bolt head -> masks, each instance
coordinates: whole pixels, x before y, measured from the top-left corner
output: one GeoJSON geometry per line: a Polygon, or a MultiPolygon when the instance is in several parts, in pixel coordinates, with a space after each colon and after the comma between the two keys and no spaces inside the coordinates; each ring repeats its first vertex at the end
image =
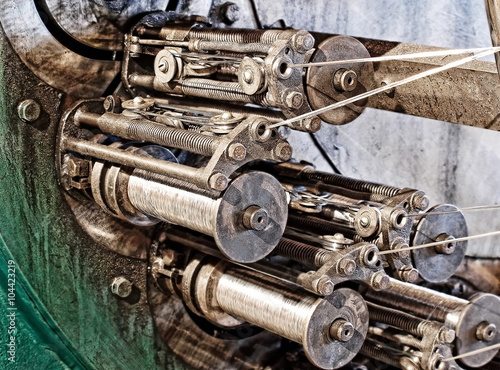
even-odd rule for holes
{"type": "Polygon", "coordinates": [[[240,19],[240,15],[239,13],[240,11],[239,6],[231,2],[226,2],[226,3],[222,5],[222,14],[224,23],[228,24],[232,24],[240,19]]]}
{"type": "Polygon", "coordinates": [[[353,259],[349,258],[345,258],[340,261],[339,266],[339,271],[342,275],[346,276],[350,276],[351,275],[355,272],[357,267],[356,263],[353,259]]]}
{"type": "Polygon", "coordinates": [[[306,52],[314,47],[315,40],[313,36],[311,34],[307,33],[307,34],[298,35],[295,39],[294,45],[296,50],[302,53],[306,52]]]}
{"type": "Polygon", "coordinates": [[[292,148],[290,144],[286,142],[282,142],[277,144],[274,150],[275,158],[281,161],[287,161],[291,159],[292,155],[292,148]]]}
{"type": "Polygon", "coordinates": [[[412,208],[419,211],[423,211],[427,209],[428,208],[430,203],[430,199],[424,194],[418,194],[412,198],[411,202],[412,208]]]}
{"type": "Polygon", "coordinates": [[[244,145],[240,143],[232,143],[228,148],[228,155],[230,159],[237,161],[241,161],[245,159],[246,157],[246,149],[244,145]]]}
{"type": "Polygon", "coordinates": [[[125,298],[129,296],[131,294],[132,290],[132,283],[125,278],[123,277],[118,277],[113,280],[113,281],[111,285],[111,289],[112,293],[120,297],[125,298]]]}
{"type": "Polygon", "coordinates": [[[35,101],[31,99],[29,99],[21,102],[18,106],[18,115],[20,119],[27,123],[31,123],[37,120],[40,116],[41,112],[41,108],[39,104],[35,101]]]}
{"type": "Polygon", "coordinates": [[[291,91],[293,92],[288,93],[286,97],[286,104],[289,108],[296,109],[300,108],[303,104],[304,103],[304,99],[302,93],[295,91],[291,91]]]}
{"type": "Polygon", "coordinates": [[[404,266],[406,267],[402,267],[399,274],[402,281],[409,282],[415,282],[418,278],[419,273],[418,270],[410,266],[404,266]]]}
{"type": "Polygon", "coordinates": [[[303,127],[309,132],[314,133],[318,131],[321,127],[321,120],[319,117],[315,116],[313,117],[312,117],[305,119],[303,123],[303,127]]]}
{"type": "Polygon", "coordinates": [[[219,191],[222,191],[226,189],[228,185],[229,180],[228,179],[224,174],[220,173],[215,173],[210,177],[209,181],[209,185],[211,189],[219,191]]]}
{"type": "Polygon", "coordinates": [[[444,328],[440,331],[439,335],[439,339],[444,343],[452,344],[456,337],[456,334],[454,330],[448,328],[444,328]]]}
{"type": "Polygon", "coordinates": [[[327,296],[333,293],[334,289],[334,285],[330,278],[326,277],[323,277],[318,280],[317,287],[317,289],[318,293],[324,296],[327,296]]]}
{"type": "Polygon", "coordinates": [[[254,76],[253,71],[249,68],[248,68],[244,70],[243,75],[243,79],[246,83],[250,84],[253,82],[254,76]]]}
{"type": "Polygon", "coordinates": [[[372,276],[371,283],[371,287],[375,290],[385,290],[389,288],[390,286],[390,279],[386,274],[385,272],[381,271],[379,271],[372,276]]]}

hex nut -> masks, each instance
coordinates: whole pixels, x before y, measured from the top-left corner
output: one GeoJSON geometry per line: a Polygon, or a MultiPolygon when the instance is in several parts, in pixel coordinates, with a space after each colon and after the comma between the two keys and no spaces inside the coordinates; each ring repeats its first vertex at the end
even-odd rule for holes
{"type": "Polygon", "coordinates": [[[120,297],[125,298],[129,296],[131,294],[132,290],[133,284],[125,278],[121,276],[114,279],[111,285],[111,289],[112,293],[120,297]]]}
{"type": "Polygon", "coordinates": [[[317,289],[318,293],[324,296],[327,296],[333,293],[334,289],[334,285],[330,278],[326,277],[323,277],[318,280],[317,285],[317,289]]]}
{"type": "Polygon", "coordinates": [[[313,116],[315,117],[311,117],[304,119],[303,123],[303,127],[308,131],[306,132],[314,133],[318,131],[321,127],[321,119],[317,116],[313,116]]]}
{"type": "Polygon", "coordinates": [[[375,290],[385,290],[389,288],[390,286],[390,279],[386,274],[385,272],[381,271],[379,271],[372,276],[371,281],[371,287],[375,290]]]}
{"type": "Polygon", "coordinates": [[[35,101],[31,99],[28,99],[21,102],[18,106],[18,115],[20,119],[27,123],[31,123],[37,120],[40,116],[41,112],[41,108],[39,104],[35,101]]]}
{"type": "Polygon", "coordinates": [[[286,142],[282,142],[277,144],[274,150],[274,154],[277,159],[281,161],[287,161],[291,159],[292,155],[292,148],[290,144],[286,142]]]}
{"type": "Polygon", "coordinates": [[[339,273],[345,276],[349,276],[353,274],[356,270],[357,266],[355,261],[353,259],[349,258],[344,258],[339,262],[338,269],[339,269],[339,273]]]}
{"type": "Polygon", "coordinates": [[[286,102],[287,107],[291,108],[292,109],[297,109],[301,107],[303,105],[304,101],[303,95],[302,93],[295,91],[291,91],[293,92],[288,93],[285,100],[286,102]]]}

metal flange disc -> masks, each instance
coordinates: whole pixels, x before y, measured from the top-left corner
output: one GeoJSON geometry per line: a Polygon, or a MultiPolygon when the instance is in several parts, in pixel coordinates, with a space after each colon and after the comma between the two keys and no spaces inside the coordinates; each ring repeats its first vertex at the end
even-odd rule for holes
{"type": "MultiPolygon", "coordinates": [[[[500,327],[500,298],[492,294],[480,293],[473,297],[470,302],[460,313],[455,329],[456,334],[455,349],[456,355],[464,354],[490,346],[494,344],[500,343],[500,333],[498,330],[500,327]],[[490,324],[491,332],[487,334],[490,340],[479,340],[478,333],[481,329],[481,324],[490,324]]],[[[496,356],[498,349],[492,349],[492,350],[465,357],[459,360],[468,367],[480,368],[487,364],[496,356]]]]}
{"type": "Polygon", "coordinates": [[[224,193],[220,202],[216,218],[216,229],[214,235],[215,241],[224,255],[234,261],[245,263],[255,262],[263,258],[273,251],[283,234],[286,224],[288,212],[288,208],[286,195],[279,181],[269,174],[255,171],[246,173],[233,180],[228,188],[224,193]],[[267,225],[261,230],[246,229],[242,221],[244,212],[252,206],[259,207],[267,212],[267,225]]]}
{"type": "MultiPolygon", "coordinates": [[[[447,234],[456,238],[468,236],[467,222],[463,214],[454,205],[438,205],[428,210],[418,223],[415,230],[412,242],[412,246],[420,245],[437,241],[439,236],[447,234]],[[444,214],[440,212],[448,212],[444,214]]],[[[418,249],[412,251],[412,255],[415,267],[418,269],[422,278],[430,282],[440,282],[449,278],[461,264],[464,258],[467,246],[467,241],[453,242],[454,251],[449,254],[439,253],[437,249],[433,247],[418,249]]]]}
{"type": "Polygon", "coordinates": [[[316,366],[320,368],[327,369],[339,368],[346,365],[354,358],[361,348],[367,334],[369,321],[368,310],[366,303],[359,293],[347,288],[342,288],[335,291],[330,295],[322,299],[318,299],[314,312],[310,317],[305,329],[303,343],[305,353],[309,360],[316,366]],[[345,320],[352,324],[354,332],[349,334],[350,339],[344,342],[331,339],[328,333],[330,327],[335,320],[345,320]]]}
{"type": "MultiPolygon", "coordinates": [[[[306,90],[309,103],[313,110],[318,109],[360,94],[372,89],[373,84],[373,66],[371,62],[365,63],[349,63],[312,67],[308,68],[306,78],[306,90]],[[345,86],[346,90],[336,88],[336,79],[342,80],[346,77],[346,81],[342,81],[345,86]],[[345,72],[345,76],[340,76],[345,72]]],[[[363,58],[371,57],[369,53],[362,43],[352,37],[344,36],[336,36],[327,39],[321,43],[311,59],[310,63],[363,58]]],[[[338,125],[350,122],[359,116],[366,107],[368,100],[364,99],[341,108],[328,111],[318,116],[327,123],[338,125]]]]}

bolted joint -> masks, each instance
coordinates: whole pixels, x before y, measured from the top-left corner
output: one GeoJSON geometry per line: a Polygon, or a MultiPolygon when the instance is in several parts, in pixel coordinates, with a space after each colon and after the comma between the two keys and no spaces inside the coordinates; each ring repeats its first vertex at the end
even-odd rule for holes
{"type": "Polygon", "coordinates": [[[405,258],[409,257],[410,253],[409,249],[408,251],[409,245],[401,238],[396,238],[391,245],[391,250],[398,251],[396,254],[398,258],[405,258]]]}
{"type": "Polygon", "coordinates": [[[383,290],[387,290],[390,286],[391,284],[390,279],[384,271],[381,271],[374,273],[370,281],[370,285],[374,290],[378,291],[383,290]]]}
{"type": "Polygon", "coordinates": [[[287,94],[285,100],[287,107],[291,108],[292,109],[296,109],[300,108],[303,104],[304,102],[304,98],[302,93],[296,91],[292,91],[287,94]]]}
{"type": "Polygon", "coordinates": [[[112,293],[120,297],[125,298],[129,296],[131,294],[132,290],[132,283],[125,278],[123,277],[118,277],[113,280],[113,281],[111,285],[111,289],[112,293]]]}
{"type": "Polygon", "coordinates": [[[230,144],[227,150],[227,154],[229,158],[235,161],[243,161],[246,157],[246,149],[244,145],[240,143],[233,143],[231,144],[230,144]]]}
{"type": "Polygon", "coordinates": [[[227,177],[224,174],[220,173],[215,173],[210,177],[209,181],[209,185],[211,189],[219,191],[222,191],[226,189],[228,185],[229,181],[227,177]]]}
{"type": "Polygon", "coordinates": [[[279,142],[274,149],[274,155],[277,160],[283,161],[285,162],[291,159],[292,155],[292,148],[290,144],[286,142],[279,142]]]}
{"type": "Polygon", "coordinates": [[[417,269],[416,269],[411,266],[404,266],[398,271],[400,279],[400,280],[411,283],[416,281],[418,278],[419,273],[417,269]]]}
{"type": "Polygon", "coordinates": [[[249,230],[262,231],[268,226],[269,222],[269,216],[268,212],[264,209],[260,207],[256,206],[249,206],[245,211],[243,215],[243,225],[249,230]]]}
{"type": "Polygon", "coordinates": [[[324,296],[327,296],[333,293],[334,289],[334,284],[331,279],[325,276],[316,280],[316,284],[315,290],[320,294],[324,296]]]}
{"type": "Polygon", "coordinates": [[[313,36],[308,33],[304,33],[300,34],[301,33],[297,34],[293,37],[293,43],[295,50],[296,50],[300,53],[304,53],[308,51],[314,47],[315,40],[313,36]]]}
{"type": "Polygon", "coordinates": [[[456,336],[456,332],[450,328],[444,327],[440,330],[439,335],[439,340],[444,343],[451,344],[455,340],[456,336]]]}
{"type": "Polygon", "coordinates": [[[342,319],[338,319],[332,323],[329,329],[329,334],[332,340],[337,340],[343,342],[347,342],[353,338],[355,331],[354,325],[348,321],[342,319]]]}
{"type": "Polygon", "coordinates": [[[304,129],[308,132],[314,133],[320,130],[321,126],[321,119],[317,116],[312,116],[314,117],[310,117],[303,120],[303,125],[304,129]]]}
{"type": "Polygon", "coordinates": [[[20,119],[27,123],[32,123],[36,121],[40,116],[41,112],[41,108],[39,104],[35,101],[31,99],[28,99],[21,102],[18,106],[18,115],[20,119]]]}
{"type": "Polygon", "coordinates": [[[357,266],[355,261],[351,258],[346,257],[339,261],[338,266],[337,264],[338,271],[341,275],[346,276],[351,276],[356,270],[357,266]]]}
{"type": "Polygon", "coordinates": [[[416,210],[417,211],[422,211],[426,210],[429,206],[430,202],[430,200],[426,195],[421,193],[418,193],[413,196],[412,197],[410,202],[412,209],[416,210]]]}
{"type": "Polygon", "coordinates": [[[222,21],[227,24],[232,24],[239,20],[240,18],[240,9],[237,4],[231,2],[227,2],[223,4],[222,4],[220,8],[220,14],[222,17],[222,21]]]}

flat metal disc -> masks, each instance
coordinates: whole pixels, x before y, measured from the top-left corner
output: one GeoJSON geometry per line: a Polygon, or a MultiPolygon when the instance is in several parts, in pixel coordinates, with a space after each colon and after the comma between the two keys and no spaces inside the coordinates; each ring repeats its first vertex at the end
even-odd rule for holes
{"type": "MultiPolygon", "coordinates": [[[[427,211],[425,216],[421,218],[416,227],[412,242],[412,246],[420,245],[437,241],[438,236],[442,234],[447,234],[456,238],[468,236],[467,222],[463,214],[455,206],[446,204],[433,207],[427,211]],[[443,214],[439,212],[452,212],[443,214]]],[[[432,247],[413,250],[412,255],[415,267],[419,270],[421,277],[427,281],[432,282],[440,282],[449,278],[461,264],[464,258],[467,246],[467,241],[454,242],[455,248],[453,254],[446,254],[438,253],[436,248],[432,247]]]]}
{"type": "MultiPolygon", "coordinates": [[[[306,79],[306,90],[310,106],[315,110],[363,93],[372,89],[373,81],[373,68],[372,63],[345,63],[343,64],[313,67],[308,68],[306,79]],[[345,91],[341,92],[334,87],[334,76],[338,70],[354,71],[357,76],[357,86],[351,91],[345,91]]],[[[363,58],[371,57],[368,52],[361,42],[351,37],[345,36],[336,36],[327,39],[320,44],[310,61],[311,63],[339,60],[363,58]]],[[[329,111],[318,116],[327,123],[338,125],[350,122],[359,116],[366,107],[368,100],[365,99],[341,108],[329,111]]]]}
{"type": "Polygon", "coordinates": [[[280,183],[272,176],[266,173],[254,171],[246,173],[233,180],[223,196],[218,211],[216,221],[216,230],[214,238],[222,253],[232,260],[244,263],[250,263],[260,260],[272,252],[283,234],[286,225],[288,210],[286,195],[280,183]],[[242,224],[243,212],[251,206],[258,206],[267,211],[269,220],[268,224],[264,229],[259,231],[246,229],[242,224]]]}
{"type": "MultiPolygon", "coordinates": [[[[500,328],[500,298],[492,294],[478,294],[471,299],[469,304],[461,313],[455,328],[456,334],[455,349],[456,355],[458,355],[481,349],[500,342],[500,333],[497,328],[500,328]],[[497,331],[492,341],[483,341],[478,339],[476,335],[477,327],[484,322],[495,324],[497,331]]],[[[459,360],[467,366],[479,368],[485,365],[493,359],[497,353],[499,349],[491,349],[493,350],[480,353],[475,355],[465,357],[459,360]]]]}

